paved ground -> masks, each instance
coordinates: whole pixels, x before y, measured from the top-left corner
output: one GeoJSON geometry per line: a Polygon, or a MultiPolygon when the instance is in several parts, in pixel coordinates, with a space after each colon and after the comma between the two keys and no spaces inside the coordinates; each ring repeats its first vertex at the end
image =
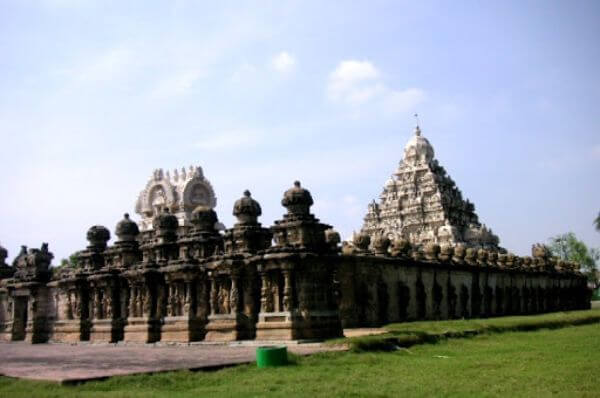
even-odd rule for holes
{"type": "MultiPolygon", "coordinates": [[[[29,379],[53,381],[63,383],[74,383],[82,381],[107,378],[111,376],[141,373],[147,373],[186,369],[195,370],[216,368],[244,363],[254,362],[257,344],[211,345],[204,344],[196,345],[157,346],[149,345],[95,345],[39,344],[33,345],[22,342],[12,342],[10,343],[0,343],[0,375],[29,379]]],[[[318,352],[344,349],[339,347],[326,346],[318,343],[309,343],[305,344],[290,344],[287,349],[295,354],[306,355],[318,352]]]]}

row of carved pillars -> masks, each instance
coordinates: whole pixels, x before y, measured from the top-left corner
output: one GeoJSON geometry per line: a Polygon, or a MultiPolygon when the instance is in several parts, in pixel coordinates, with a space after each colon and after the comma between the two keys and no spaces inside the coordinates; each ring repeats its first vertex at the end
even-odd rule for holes
{"type": "Polygon", "coordinates": [[[583,309],[585,297],[578,297],[582,289],[574,284],[574,280],[567,280],[572,286],[560,286],[560,280],[549,280],[548,287],[528,285],[516,286],[508,279],[508,285],[492,287],[485,285],[482,292],[477,279],[467,284],[463,283],[457,284],[448,279],[445,288],[438,283],[434,276],[432,286],[427,287],[419,276],[413,287],[402,281],[396,282],[395,297],[390,297],[390,288],[384,280],[380,279],[373,285],[375,292],[371,293],[367,281],[359,282],[355,291],[354,304],[358,325],[367,325],[373,320],[377,323],[382,324],[390,321],[389,306],[392,299],[396,300],[398,312],[396,320],[400,321],[410,319],[446,319],[540,313],[561,310],[583,309]],[[409,314],[410,299],[415,299],[414,314],[409,314]],[[444,299],[446,309],[442,314],[442,303],[444,299]]]}

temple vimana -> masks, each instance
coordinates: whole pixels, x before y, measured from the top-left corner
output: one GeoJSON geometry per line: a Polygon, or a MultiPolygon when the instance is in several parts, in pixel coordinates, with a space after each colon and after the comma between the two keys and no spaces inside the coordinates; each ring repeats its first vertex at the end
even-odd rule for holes
{"type": "Polygon", "coordinates": [[[534,244],[531,257],[517,257],[499,246],[499,238],[478,220],[474,205],[463,197],[461,191],[435,158],[433,147],[417,127],[394,174],[385,184],[379,200],[369,204],[362,228],[349,242],[342,242],[338,233],[311,213],[312,194],[297,181],[283,195],[284,216],[268,228],[260,224],[261,207],[248,190],[232,206],[237,222],[228,230],[217,220],[215,192],[199,166],[168,172],[156,169],[138,197],[135,208],[140,218],[136,223],[126,214],[115,226],[116,241],[110,246],[111,231],[97,224],[87,230],[88,247],[76,253],[76,261],[61,267],[50,267],[53,256],[45,242],[38,250],[23,246],[11,265],[6,265],[7,251],[0,247],[0,339],[38,342],[166,342],[321,339],[341,336],[343,328],[374,326],[390,322],[497,316],[590,308],[590,292],[577,264],[552,258],[544,245],[534,244]]]}

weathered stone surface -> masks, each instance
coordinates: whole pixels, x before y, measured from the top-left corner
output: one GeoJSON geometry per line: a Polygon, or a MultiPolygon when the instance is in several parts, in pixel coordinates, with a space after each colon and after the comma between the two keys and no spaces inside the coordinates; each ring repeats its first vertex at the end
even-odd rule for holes
{"type": "Polygon", "coordinates": [[[373,201],[368,207],[368,211],[365,217],[362,232],[369,234],[373,239],[376,234],[383,232],[392,240],[403,238],[409,240],[412,245],[422,245],[427,243],[450,244],[464,243],[470,246],[492,248],[497,246],[499,241],[492,231],[480,223],[472,203],[463,199],[462,194],[454,182],[434,157],[433,147],[426,138],[421,135],[421,131],[417,125],[414,135],[405,146],[404,157],[394,175],[386,182],[379,202],[373,201]]]}
{"type": "Polygon", "coordinates": [[[216,207],[216,198],[211,183],[205,178],[201,167],[190,166],[189,170],[183,169],[173,171],[173,175],[160,169],[155,170],[153,175],[147,183],[145,188],[140,194],[136,203],[136,212],[143,218],[139,223],[141,231],[153,229],[152,222],[154,217],[159,214],[166,206],[175,215],[180,226],[186,226],[190,224],[191,213],[197,206],[204,206],[212,208],[216,207]]]}

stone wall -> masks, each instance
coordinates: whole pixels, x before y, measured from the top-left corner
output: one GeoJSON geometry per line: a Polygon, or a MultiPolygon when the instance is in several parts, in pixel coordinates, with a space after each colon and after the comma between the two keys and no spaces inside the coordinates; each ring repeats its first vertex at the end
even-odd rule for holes
{"type": "Polygon", "coordinates": [[[400,239],[392,243],[381,233],[371,243],[369,235],[358,235],[353,243],[340,247],[340,235],[309,212],[313,201],[310,193],[297,182],[284,195],[282,203],[288,212],[270,228],[265,228],[257,221],[262,211],[248,191],[235,203],[233,213],[239,222],[222,234],[217,228],[217,215],[210,206],[199,206],[189,215],[192,227],[180,225],[176,216],[164,209],[152,219],[152,230],[141,232],[127,214],[115,227],[116,242],[109,246],[110,231],[102,226],[92,226],[87,233],[89,245],[77,254],[78,264],[57,269],[49,268],[53,256],[44,243],[39,250],[23,248],[11,266],[4,264],[4,253],[0,258],[0,340],[24,340],[34,343],[52,341],[72,343],[80,341],[150,343],[160,341],[165,342],[321,339],[342,336],[342,327],[376,326],[390,322],[494,316],[589,308],[589,290],[577,264],[554,260],[542,246],[534,246],[532,256],[522,258],[509,254],[470,247],[430,244],[412,247],[408,241],[400,239]]]}
{"type": "Polygon", "coordinates": [[[480,265],[459,264],[451,261],[418,261],[408,258],[396,258],[389,256],[361,255],[342,256],[336,275],[339,309],[343,327],[370,327],[392,322],[470,318],[541,313],[555,311],[588,309],[590,305],[586,278],[580,274],[567,270],[514,267],[508,268],[488,263],[480,265]]]}

